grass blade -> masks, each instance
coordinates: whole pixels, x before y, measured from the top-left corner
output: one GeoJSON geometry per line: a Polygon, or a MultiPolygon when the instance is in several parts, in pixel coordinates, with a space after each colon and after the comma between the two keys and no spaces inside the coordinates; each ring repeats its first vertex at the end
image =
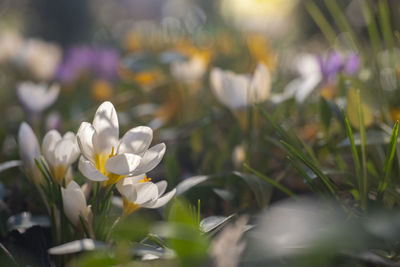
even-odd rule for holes
{"type": "Polygon", "coordinates": [[[248,165],[244,163],[244,167],[250,171],[257,176],[263,179],[267,182],[281,191],[289,196],[294,198],[297,199],[297,198],[296,194],[286,187],[282,185],[274,180],[255,170],[248,165]]]}
{"type": "Polygon", "coordinates": [[[337,3],[337,1],[328,0],[324,0],[324,2],[329,11],[334,19],[341,32],[347,32],[352,40],[349,41],[353,42],[351,44],[355,50],[361,51],[360,50],[359,48],[361,48],[358,42],[356,35],[347,20],[344,14],[341,9],[337,3]]]}
{"type": "Polygon", "coordinates": [[[330,44],[335,44],[336,34],[334,30],[326,19],[325,17],[318,7],[313,1],[308,1],[310,2],[306,2],[305,6],[309,14],[310,14],[314,21],[320,29],[323,34],[330,44]]]}
{"type": "Polygon", "coordinates": [[[299,160],[314,172],[322,181],[332,195],[335,195],[336,191],[336,185],[331,181],[329,177],[328,177],[316,166],[309,160],[306,158],[304,154],[300,151],[295,149],[294,147],[287,143],[283,141],[281,141],[282,145],[284,146],[288,153],[299,160]]]}
{"type": "Polygon", "coordinates": [[[361,206],[364,211],[366,208],[367,197],[368,191],[368,180],[367,163],[366,142],[366,130],[364,122],[364,116],[363,107],[361,101],[361,96],[359,88],[356,92],[357,93],[357,97],[356,102],[357,106],[360,131],[361,145],[361,156],[362,162],[361,160],[362,174],[362,178],[361,180],[362,184],[360,192],[361,200],[361,206]]]}
{"type": "Polygon", "coordinates": [[[350,124],[350,123],[344,111],[342,111],[342,113],[344,117],[346,132],[350,142],[350,146],[353,158],[358,184],[359,192],[361,192],[363,183],[362,180],[362,173],[360,161],[358,152],[355,143],[354,138],[350,124]]]}
{"type": "Polygon", "coordinates": [[[390,178],[392,166],[396,150],[398,134],[399,130],[399,124],[397,120],[394,126],[390,140],[387,151],[384,164],[383,173],[383,178],[379,184],[378,191],[379,194],[383,193],[387,187],[390,178]]]}
{"type": "Polygon", "coordinates": [[[378,55],[380,43],[380,36],[379,34],[377,25],[370,6],[366,1],[367,0],[362,0],[361,5],[364,18],[364,19],[367,24],[367,28],[369,36],[374,53],[375,61],[377,61],[376,56],[378,55]]]}
{"type": "Polygon", "coordinates": [[[304,179],[311,190],[316,193],[321,194],[323,193],[318,187],[307,173],[290,157],[287,157],[287,158],[292,165],[300,174],[304,179]]]}
{"type": "Polygon", "coordinates": [[[389,9],[388,4],[386,0],[380,0],[379,3],[378,8],[379,20],[383,35],[383,38],[385,42],[387,49],[392,50],[394,45],[393,34],[391,27],[391,25],[389,16],[389,9]]]}

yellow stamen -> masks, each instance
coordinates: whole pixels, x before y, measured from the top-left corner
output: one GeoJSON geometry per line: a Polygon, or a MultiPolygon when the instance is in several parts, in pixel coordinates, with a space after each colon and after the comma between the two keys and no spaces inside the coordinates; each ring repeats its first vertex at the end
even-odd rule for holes
{"type": "Polygon", "coordinates": [[[140,183],[147,182],[151,181],[151,178],[147,178],[147,174],[146,176],[145,174],[143,179],[138,182],[140,183]]]}
{"type": "Polygon", "coordinates": [[[121,180],[121,179],[125,177],[124,175],[120,175],[106,171],[105,166],[105,164],[108,159],[117,155],[117,154],[113,145],[111,153],[109,155],[102,153],[104,154],[96,154],[94,158],[96,168],[104,175],[109,179],[103,183],[103,186],[106,186],[114,184],[121,180]]]}
{"type": "Polygon", "coordinates": [[[114,147],[113,145],[111,153],[109,154],[108,158],[114,157],[116,154],[114,154],[114,147]]]}
{"type": "Polygon", "coordinates": [[[124,197],[123,198],[123,211],[124,215],[128,215],[132,213],[140,208],[141,207],[133,202],[131,202],[124,197]]]}

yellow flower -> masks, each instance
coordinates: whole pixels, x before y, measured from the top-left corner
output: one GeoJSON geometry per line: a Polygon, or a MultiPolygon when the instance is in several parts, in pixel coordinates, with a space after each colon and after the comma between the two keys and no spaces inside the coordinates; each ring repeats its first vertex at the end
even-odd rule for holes
{"type": "Polygon", "coordinates": [[[97,101],[104,101],[112,97],[113,93],[113,91],[112,84],[109,82],[105,80],[101,79],[97,80],[96,80],[92,83],[91,90],[91,94],[94,100],[95,99],[97,101]]]}

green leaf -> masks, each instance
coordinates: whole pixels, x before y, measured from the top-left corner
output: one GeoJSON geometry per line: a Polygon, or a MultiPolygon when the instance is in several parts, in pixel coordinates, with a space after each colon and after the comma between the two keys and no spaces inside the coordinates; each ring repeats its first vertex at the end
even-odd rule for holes
{"type": "Polygon", "coordinates": [[[368,182],[367,161],[367,157],[366,146],[367,142],[366,138],[365,117],[365,111],[362,105],[361,98],[361,94],[359,89],[357,90],[356,91],[356,106],[358,110],[358,114],[359,128],[361,139],[361,154],[362,162],[361,160],[362,174],[362,186],[360,191],[361,199],[361,205],[362,209],[366,210],[366,204],[368,196],[368,182]]]}
{"type": "Polygon", "coordinates": [[[237,177],[243,180],[248,186],[254,195],[258,204],[261,208],[267,206],[270,200],[271,194],[271,184],[255,175],[248,173],[243,173],[235,171],[233,173],[234,177],[237,177]]]}
{"type": "Polygon", "coordinates": [[[338,4],[337,1],[328,0],[324,0],[324,2],[329,11],[334,19],[341,32],[345,33],[346,31],[349,35],[350,39],[349,41],[351,41],[350,45],[352,45],[354,50],[359,50],[360,46],[357,39],[356,35],[353,30],[346,18],[341,8],[338,4]]]}
{"type": "Polygon", "coordinates": [[[306,157],[300,150],[297,150],[292,146],[284,141],[281,141],[282,144],[291,156],[298,159],[299,160],[304,164],[320,178],[328,190],[332,195],[335,195],[336,191],[337,191],[336,186],[330,179],[330,178],[325,175],[322,170],[321,170],[309,160],[306,157]]]}
{"type": "Polygon", "coordinates": [[[393,33],[391,27],[390,19],[389,10],[388,4],[386,0],[380,0],[378,6],[378,16],[383,35],[383,38],[385,42],[387,49],[392,50],[394,45],[393,37],[393,33]]]}
{"type": "Polygon", "coordinates": [[[328,102],[322,97],[320,99],[320,118],[323,125],[328,132],[330,124],[331,123],[332,115],[332,111],[330,107],[328,102]]]}
{"type": "Polygon", "coordinates": [[[328,41],[329,43],[334,44],[336,39],[336,34],[334,30],[326,19],[324,15],[313,1],[307,1],[305,5],[306,9],[320,29],[323,34],[328,41]]]}
{"type": "Polygon", "coordinates": [[[349,140],[354,163],[359,188],[359,192],[361,192],[362,184],[362,177],[361,166],[359,156],[355,143],[353,133],[351,128],[350,123],[347,117],[343,111],[343,114],[345,121],[346,132],[348,136],[349,140]]]}
{"type": "Polygon", "coordinates": [[[390,141],[387,151],[384,164],[383,173],[383,179],[380,183],[378,189],[378,193],[380,193],[384,192],[389,182],[390,174],[391,176],[391,171],[396,150],[397,141],[399,129],[399,124],[397,120],[396,122],[393,129],[390,141]]]}
{"type": "Polygon", "coordinates": [[[361,4],[363,13],[364,19],[367,24],[367,28],[368,32],[371,42],[374,53],[373,53],[376,60],[376,55],[378,55],[379,49],[380,40],[380,36],[378,30],[377,25],[370,6],[366,1],[367,0],[362,0],[361,4]]]}
{"type": "Polygon", "coordinates": [[[295,199],[297,198],[296,194],[286,187],[282,185],[276,181],[255,170],[248,165],[244,163],[244,167],[259,177],[263,179],[267,182],[281,191],[291,197],[295,198],[295,199]]]}
{"type": "Polygon", "coordinates": [[[297,170],[304,179],[306,183],[313,192],[320,194],[322,194],[322,192],[314,182],[310,176],[290,157],[287,157],[287,158],[295,169],[297,170]]]}

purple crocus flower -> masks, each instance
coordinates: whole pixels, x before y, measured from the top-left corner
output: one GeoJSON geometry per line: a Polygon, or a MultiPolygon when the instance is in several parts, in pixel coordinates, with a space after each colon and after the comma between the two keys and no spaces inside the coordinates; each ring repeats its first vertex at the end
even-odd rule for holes
{"type": "Polygon", "coordinates": [[[360,67],[360,61],[359,56],[355,53],[351,53],[345,57],[338,53],[335,51],[331,53],[325,58],[320,56],[319,59],[320,68],[323,79],[326,82],[332,82],[337,76],[341,72],[348,75],[355,75],[358,71],[360,67]]]}
{"type": "Polygon", "coordinates": [[[359,56],[355,53],[351,53],[347,58],[347,59],[344,65],[343,70],[344,73],[351,76],[357,74],[360,68],[360,60],[359,56]]]}
{"type": "Polygon", "coordinates": [[[79,78],[82,73],[87,72],[93,75],[97,78],[101,78],[109,80],[115,79],[117,76],[117,70],[119,58],[118,54],[115,50],[106,48],[94,47],[86,45],[78,45],[70,48],[66,54],[63,61],[59,67],[57,75],[58,79],[62,82],[72,82],[79,78]]]}
{"type": "Polygon", "coordinates": [[[339,72],[342,67],[343,63],[343,59],[341,55],[337,52],[333,52],[329,54],[327,58],[325,58],[319,57],[319,61],[322,75],[324,80],[329,81],[335,78],[339,72]]]}

